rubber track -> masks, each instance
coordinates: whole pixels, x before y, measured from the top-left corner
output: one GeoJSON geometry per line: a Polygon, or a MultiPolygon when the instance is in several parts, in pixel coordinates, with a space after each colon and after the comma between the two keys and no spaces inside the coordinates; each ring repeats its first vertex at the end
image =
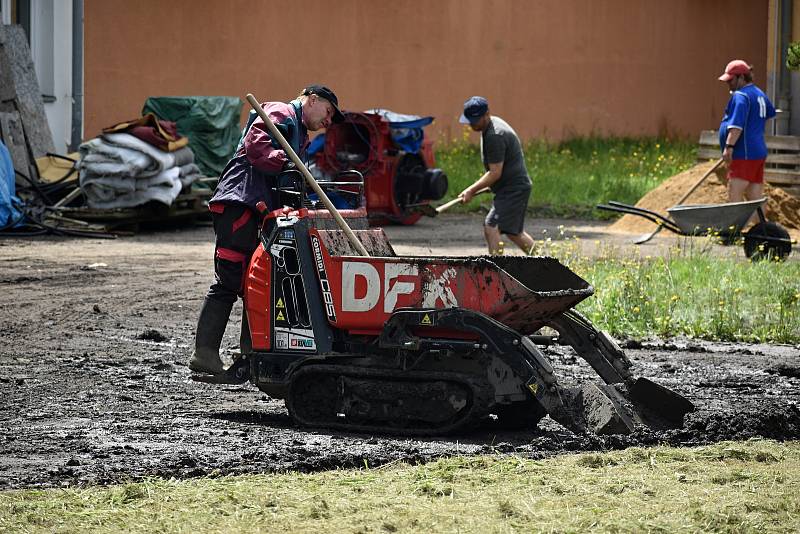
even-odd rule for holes
{"type": "Polygon", "coordinates": [[[412,372],[396,370],[390,368],[382,369],[353,366],[309,364],[294,372],[286,400],[286,405],[291,416],[302,426],[329,428],[364,433],[379,433],[398,434],[406,436],[432,436],[452,433],[475,426],[482,419],[488,416],[490,403],[494,400],[493,389],[485,380],[473,375],[466,375],[462,373],[436,372],[412,372]],[[465,386],[472,393],[469,405],[462,417],[443,426],[429,427],[394,426],[383,424],[363,424],[351,423],[335,416],[327,420],[308,420],[300,414],[315,410],[321,401],[334,406],[338,404],[339,397],[338,384],[341,376],[363,380],[372,379],[383,382],[390,380],[418,385],[425,382],[453,382],[465,386]],[[316,374],[313,395],[306,395],[302,380],[307,379],[316,374]]]}

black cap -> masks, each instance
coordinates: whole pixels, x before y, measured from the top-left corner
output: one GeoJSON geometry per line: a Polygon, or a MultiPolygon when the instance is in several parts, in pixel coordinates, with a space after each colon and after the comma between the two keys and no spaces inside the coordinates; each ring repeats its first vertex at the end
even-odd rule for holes
{"type": "Polygon", "coordinates": [[[338,99],[333,91],[326,86],[314,84],[308,86],[303,90],[302,95],[308,95],[315,94],[329,101],[334,108],[333,121],[335,123],[339,123],[344,121],[344,116],[338,106],[338,99]]]}

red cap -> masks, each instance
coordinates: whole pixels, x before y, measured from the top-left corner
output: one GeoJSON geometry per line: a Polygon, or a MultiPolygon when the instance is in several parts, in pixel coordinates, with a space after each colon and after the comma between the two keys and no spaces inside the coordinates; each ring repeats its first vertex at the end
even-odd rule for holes
{"type": "Polygon", "coordinates": [[[750,72],[751,70],[750,66],[743,60],[733,60],[726,65],[725,72],[717,79],[727,82],[735,76],[745,74],[750,72]]]}

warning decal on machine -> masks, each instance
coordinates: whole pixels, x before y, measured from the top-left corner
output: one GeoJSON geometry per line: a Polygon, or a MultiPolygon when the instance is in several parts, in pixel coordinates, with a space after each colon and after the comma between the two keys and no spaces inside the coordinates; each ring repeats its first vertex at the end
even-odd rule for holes
{"type": "Polygon", "coordinates": [[[291,329],[275,328],[275,346],[279,349],[289,350],[312,351],[316,351],[316,345],[312,330],[308,329],[291,329]]]}
{"type": "Polygon", "coordinates": [[[427,313],[425,313],[422,317],[420,321],[420,325],[424,325],[429,326],[433,325],[433,321],[431,316],[427,313]]]}

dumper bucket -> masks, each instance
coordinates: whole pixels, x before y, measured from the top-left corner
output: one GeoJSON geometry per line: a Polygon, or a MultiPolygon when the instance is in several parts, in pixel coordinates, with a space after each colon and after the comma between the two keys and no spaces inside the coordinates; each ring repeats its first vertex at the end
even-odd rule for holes
{"type": "MultiPolygon", "coordinates": [[[[548,320],[572,308],[595,292],[593,287],[586,281],[554,258],[546,257],[512,256],[495,256],[486,260],[496,267],[499,276],[505,285],[506,291],[501,300],[494,303],[492,311],[488,315],[523,334],[532,334],[545,325],[548,320]]],[[[495,267],[487,266],[490,270],[495,267]]]]}
{"type": "MultiPolygon", "coordinates": [[[[339,328],[378,333],[394,310],[400,308],[443,309],[457,307],[482,313],[523,334],[532,334],[552,319],[593,294],[593,287],[554,258],[522,256],[488,256],[465,258],[369,257],[331,254],[331,252],[348,253],[335,230],[313,230],[312,245],[322,261],[316,262],[319,276],[326,279],[332,306],[328,314],[329,321],[339,328]]],[[[365,240],[367,231],[355,231],[356,235],[364,233],[365,240]]]]}

